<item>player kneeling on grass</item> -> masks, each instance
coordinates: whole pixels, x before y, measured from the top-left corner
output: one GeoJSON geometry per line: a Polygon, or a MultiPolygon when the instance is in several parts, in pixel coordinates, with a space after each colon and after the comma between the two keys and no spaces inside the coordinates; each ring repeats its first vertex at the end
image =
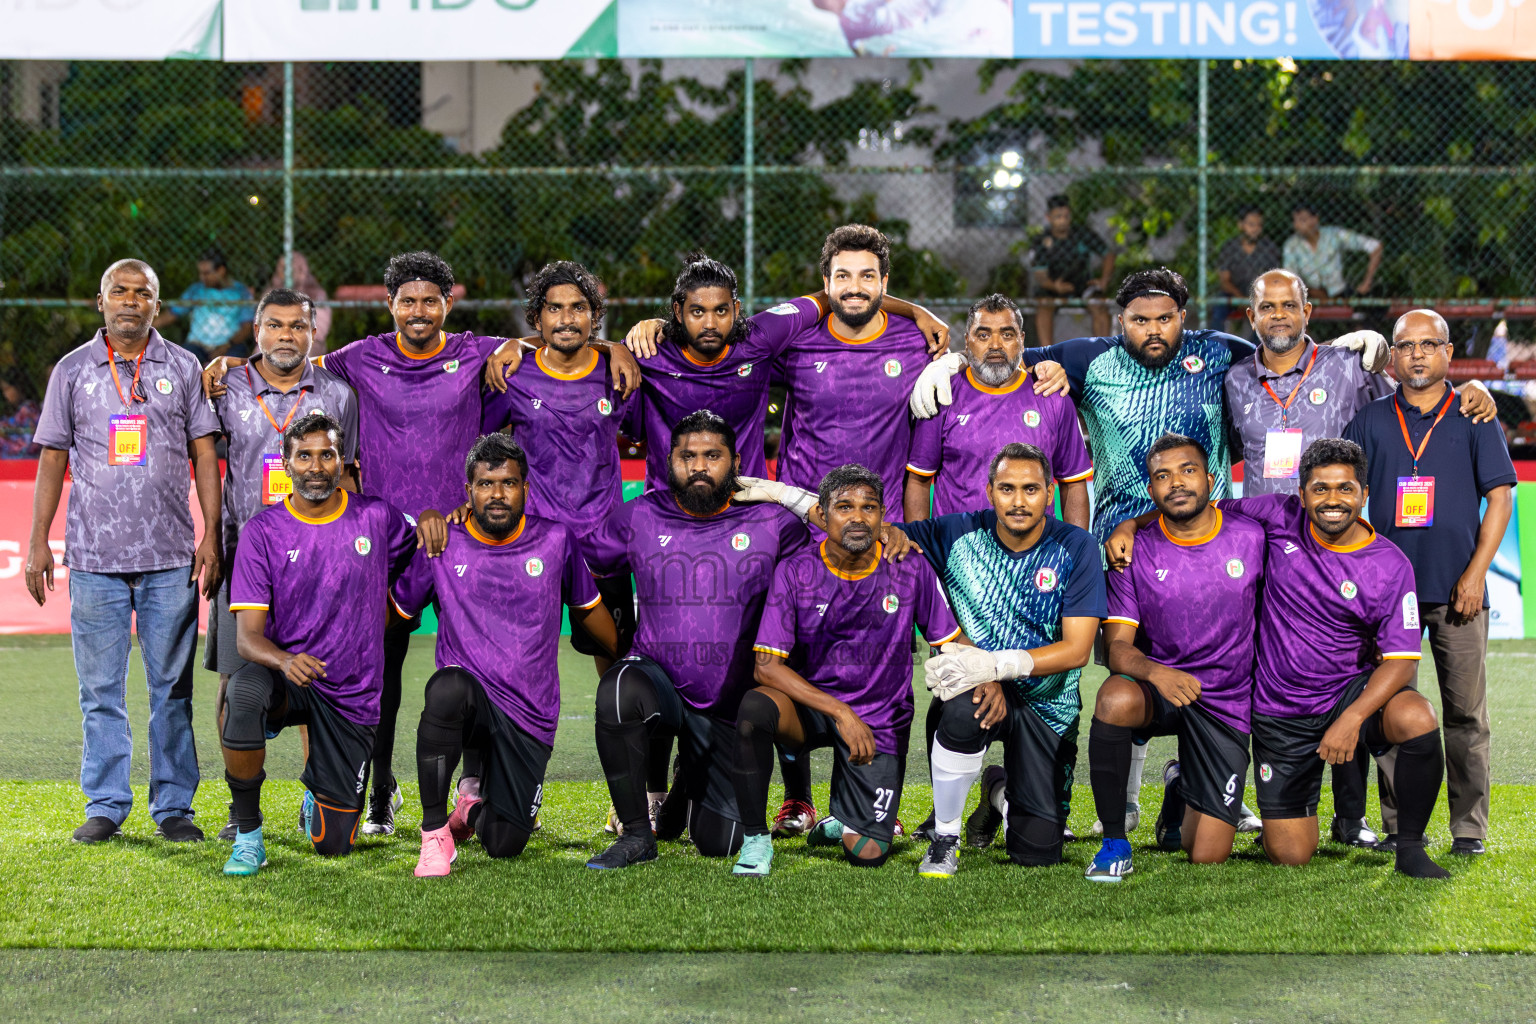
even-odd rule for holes
{"type": "Polygon", "coordinates": [[[918,872],[925,877],[949,878],[957,871],[961,815],[990,743],[1002,740],[1006,768],[989,770],[980,805],[967,824],[968,842],[987,848],[1006,817],[1005,843],[1014,863],[1031,866],[1060,863],[1077,749],[1077,724],[1081,714],[1080,671],[1091,657],[1094,639],[1106,610],[1101,556],[1091,533],[1051,516],[1054,493],[1052,468],[1045,452],[1033,445],[1010,443],[991,459],[985,492],[993,507],[904,524],[900,527],[922,550],[948,590],[959,620],[974,647],[951,643],[925,665],[925,683],[940,702],[930,756],[935,813],[932,838],[918,872]]]}
{"type": "MultiPolygon", "coordinates": [[[[1397,747],[1393,786],[1400,804],[1396,870],[1417,878],[1447,878],[1449,873],[1431,861],[1424,849],[1424,832],[1441,788],[1445,768],[1436,714],[1427,700],[1412,689],[1422,632],[1411,565],[1401,551],[1359,518],[1367,500],[1365,452],[1351,441],[1323,438],[1308,447],[1300,460],[1300,496],[1267,495],[1217,502],[1218,508],[1257,520],[1266,530],[1266,571],[1258,621],[1256,678],[1252,722],[1263,849],[1273,862],[1289,866],[1308,863],[1319,843],[1317,813],[1324,763],[1337,764],[1397,747]]],[[[1105,548],[1112,567],[1129,563],[1133,525],[1118,526],[1105,548]]]]}
{"type": "Polygon", "coordinates": [[[829,472],[821,482],[818,517],[826,521],[826,540],[777,564],[756,640],[758,687],[743,697],[737,719],[736,796],[748,837],[735,873],[767,875],[772,856],[765,813],[775,740],[797,752],[833,746],[835,759],[831,785],[831,817],[820,820],[807,834],[808,846],[840,846],[851,863],[875,868],[887,860],[900,805],[903,771],[913,714],[912,651],[914,625],[935,646],[963,638],[931,565],[916,557],[894,562],[883,557],[884,486],[880,477],[860,465],[847,465],[829,472]]]}
{"type": "Polygon", "coordinates": [[[449,875],[459,843],[477,832],[487,855],[496,858],[521,854],[534,830],[560,708],[558,656],[562,606],[613,657],[617,646],[615,627],[569,529],[560,522],[524,514],[529,472],[523,449],[503,433],[480,436],[466,457],[468,520],[449,527],[442,556],[420,550],[391,591],[398,611],[409,618],[436,600],[438,608],[437,670],[428,681],[417,737],[417,763],[422,806],[422,846],[416,877],[449,875]],[[480,775],[462,780],[452,816],[446,807],[453,773],[466,749],[479,753],[480,775]]]}
{"type": "Polygon", "coordinates": [[[1264,571],[1265,531],[1258,523],[1209,504],[1214,481],[1203,446],[1189,437],[1166,433],[1152,444],[1146,459],[1156,518],[1135,533],[1135,560],[1123,571],[1108,574],[1109,614],[1103,629],[1111,675],[1098,691],[1089,737],[1090,773],[1095,803],[1105,830],[1103,844],[1084,875],[1090,881],[1117,882],[1132,872],[1131,852],[1120,813],[1130,768],[1133,742],[1173,734],[1179,738],[1179,761],[1171,762],[1155,835],[1162,849],[1184,849],[1194,863],[1221,863],[1229,857],[1240,819],[1247,770],[1254,669],[1256,605],[1264,571]]]}
{"type": "Polygon", "coordinates": [[[233,569],[230,606],[237,616],[237,653],[248,662],[229,681],[222,735],[223,756],[238,830],[224,874],[253,875],[266,864],[260,805],[266,742],[287,726],[308,725],[310,753],[301,777],[305,788],[300,820],[317,853],[329,856],[350,853],[361,815],[374,736],[379,721],[388,589],[419,547],[440,550],[444,532],[441,517],[424,516],[419,528],[388,502],[339,489],[343,470],[341,427],[327,415],[311,413],[295,422],[283,436],[284,467],[292,481],[292,496],[252,517],[245,527],[233,569]]]}

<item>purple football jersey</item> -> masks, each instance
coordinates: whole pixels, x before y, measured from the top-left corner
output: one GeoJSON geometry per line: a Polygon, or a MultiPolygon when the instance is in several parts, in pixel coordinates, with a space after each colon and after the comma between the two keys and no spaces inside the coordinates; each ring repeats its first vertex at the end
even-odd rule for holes
{"type": "Polygon", "coordinates": [[[781,305],[746,320],[742,338],[710,362],[702,362],[678,344],[662,343],[656,355],[644,362],[641,390],[640,432],[646,443],[646,489],[667,488],[671,430],[676,423],[693,412],[706,408],[723,418],[736,432],[742,475],[767,477],[764,444],[764,431],[773,362],[801,330],[816,325],[821,311],[812,299],[781,305]]]}
{"type": "Polygon", "coordinates": [[[962,633],[928,559],[910,557],[894,565],[880,556],[873,568],[857,576],[835,570],[825,561],[825,542],[781,562],[775,570],[755,645],[757,651],[780,656],[808,682],[848,705],[872,731],[878,752],[896,755],[898,734],[910,726],[913,714],[913,628],[918,626],[930,645],[939,646],[962,633]]]}
{"type": "MultiPolygon", "coordinates": [[[[775,365],[790,391],[785,410],[777,479],[815,493],[826,473],[844,464],[859,463],[876,473],[884,483],[887,521],[903,521],[902,500],[912,429],[908,400],[916,379],[929,362],[925,336],[912,320],[880,313],[884,327],[878,335],[861,342],[846,341],[835,332],[828,315],[811,328],[801,331],[775,365]]],[[[808,299],[796,299],[797,315],[803,317],[815,303],[808,299]]]]}
{"type": "Polygon", "coordinates": [[[1202,684],[1198,702],[1216,717],[1242,731],[1249,732],[1253,698],[1257,602],[1263,576],[1266,541],[1264,528],[1250,519],[1218,510],[1216,528],[1207,536],[1193,540],[1179,540],[1167,535],[1161,518],[1136,532],[1133,562],[1125,572],[1107,572],[1109,612],[1106,622],[1120,622],[1140,627],[1138,642],[1149,659],[1194,676],[1202,684]]]}
{"type": "Polygon", "coordinates": [[[1374,667],[1375,658],[1420,660],[1422,632],[1412,565],[1397,547],[1371,530],[1367,540],[1345,547],[1325,543],[1312,527],[1299,497],[1273,494],[1218,501],[1218,507],[1250,517],[1265,527],[1267,539],[1266,575],[1258,626],[1255,713],[1273,717],[1298,717],[1329,712],[1350,681],[1374,667]]]}
{"type": "Polygon", "coordinates": [[[546,745],[553,745],[561,705],[557,662],[563,603],[575,608],[589,608],[601,601],[594,580],[576,548],[575,538],[562,523],[527,515],[508,538],[497,542],[481,533],[472,519],[464,526],[449,526],[449,541],[441,557],[429,558],[419,550],[391,592],[398,611],[408,618],[419,613],[435,599],[438,603],[437,667],[459,666],[480,680],[492,702],[525,731],[546,745]]]}
{"type": "Polygon", "coordinates": [[[987,508],[986,485],[990,462],[1007,443],[1024,442],[1040,447],[1050,460],[1053,475],[1059,483],[1090,479],[1094,471],[1078,424],[1075,406],[1067,395],[1036,396],[1032,378],[1022,371],[1012,383],[996,389],[980,383],[969,368],[952,382],[954,401],[930,419],[919,421],[914,427],[907,469],[922,476],[934,477],[933,516],[987,508]]]}
{"type": "Polygon", "coordinates": [[[357,395],[359,420],[358,460],[363,494],[385,498],[413,517],[430,508],[445,513],[465,503],[463,460],[481,431],[481,380],[484,361],[505,339],[476,336],[468,332],[442,336],[437,348],[421,357],[407,353],[395,332],[363,338],[319,358],[318,363],[350,385],[357,395]]]}
{"type": "Polygon", "coordinates": [[[626,503],[585,539],[584,550],[592,570],[602,575],[633,572],[636,586],[638,624],[632,652],[652,658],[666,670],[683,699],[693,707],[732,720],[741,696],[754,685],[753,647],[775,564],[808,545],[809,532],[796,516],[774,503],[729,505],[710,516],[693,516],[680,508],[669,490],[658,490],[626,503]]]}
{"type": "Polygon", "coordinates": [[[311,520],[294,511],[290,498],[251,517],[241,536],[234,563],[230,596],[230,610],[265,609],[268,613],[265,636],[284,651],[309,654],[325,663],[325,675],[310,685],[350,721],[365,726],[379,723],[386,605],[390,584],[405,568],[416,549],[415,529],[403,513],[385,500],[343,491],[343,507],[329,516],[311,520]]]}
{"type": "Polygon", "coordinates": [[[564,522],[580,537],[586,537],[622,500],[622,480],[617,440],[622,420],[632,412],[635,396],[621,402],[609,384],[607,361],[594,349],[585,368],[569,375],[546,369],[540,349],[521,363],[504,394],[490,394],[485,401],[483,429],[490,433],[511,424],[513,436],[525,450],[529,465],[528,514],[564,522]]]}

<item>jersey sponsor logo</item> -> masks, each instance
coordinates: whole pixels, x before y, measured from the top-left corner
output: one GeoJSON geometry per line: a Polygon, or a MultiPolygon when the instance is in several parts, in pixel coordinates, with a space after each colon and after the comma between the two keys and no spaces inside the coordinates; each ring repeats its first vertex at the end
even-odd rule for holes
{"type": "Polygon", "coordinates": [[[1274,773],[1272,767],[1267,763],[1262,763],[1259,768],[1259,776],[1261,781],[1267,783],[1272,780],[1274,773]]]}
{"type": "Polygon", "coordinates": [[[380,364],[380,371],[385,374],[391,373],[390,367],[384,364],[380,364]]]}
{"type": "Polygon", "coordinates": [[[1157,569],[1155,572],[1158,582],[1165,582],[1170,572],[1169,569],[1157,569]]]}
{"type": "Polygon", "coordinates": [[[902,372],[902,366],[900,361],[896,359],[890,359],[885,362],[883,369],[886,376],[893,378],[899,377],[902,372]]]}
{"type": "Polygon", "coordinates": [[[403,517],[410,525],[413,529],[418,526],[417,520],[408,513],[401,512],[403,517]]]}
{"type": "Polygon", "coordinates": [[[1402,597],[1402,610],[1403,628],[1417,630],[1421,628],[1417,599],[1415,593],[1410,591],[1402,597]]]}
{"type": "Polygon", "coordinates": [[[285,552],[290,563],[295,563],[299,557],[300,549],[291,549],[285,552]]]}
{"type": "Polygon", "coordinates": [[[733,550],[740,551],[747,550],[750,545],[751,539],[749,535],[743,531],[734,535],[730,541],[730,545],[733,550]]]}
{"type": "Polygon", "coordinates": [[[1037,428],[1042,420],[1038,411],[1032,409],[1024,411],[1022,418],[1024,425],[1030,428],[1037,428]]]}
{"type": "Polygon", "coordinates": [[[466,573],[468,566],[467,564],[454,565],[454,569],[458,577],[462,578],[466,573]]]}
{"type": "Polygon", "coordinates": [[[668,371],[669,375],[676,379],[681,379],[682,374],[680,372],[676,372],[668,371]]]}
{"type": "Polygon", "coordinates": [[[365,536],[358,536],[354,541],[353,545],[356,552],[362,556],[367,556],[371,550],[371,540],[365,536]]]}
{"type": "Polygon", "coordinates": [[[1236,579],[1241,578],[1244,574],[1245,570],[1245,566],[1242,560],[1237,558],[1233,558],[1227,562],[1225,568],[1227,573],[1231,578],[1236,579]]]}
{"type": "Polygon", "coordinates": [[[610,400],[605,397],[599,399],[596,406],[598,412],[605,417],[610,415],[613,410],[613,405],[610,400]]]}
{"type": "Polygon", "coordinates": [[[827,603],[816,604],[818,616],[824,616],[829,606],[827,603]]]}
{"type": "Polygon", "coordinates": [[[173,383],[167,378],[160,378],[155,383],[155,388],[161,395],[170,395],[173,390],[173,383]]]}
{"type": "Polygon", "coordinates": [[[816,361],[814,364],[817,373],[823,373],[829,364],[829,361],[816,361]]]}
{"type": "Polygon", "coordinates": [[[249,422],[251,416],[254,410],[248,409],[243,409],[238,413],[242,422],[249,422]]]}
{"type": "Polygon", "coordinates": [[[1201,372],[1205,367],[1205,362],[1200,356],[1192,354],[1185,357],[1180,363],[1186,371],[1191,374],[1195,374],[1201,372]]]}
{"type": "Polygon", "coordinates": [[[542,398],[531,398],[533,409],[540,409],[542,406],[542,398]]]}
{"type": "Polygon", "coordinates": [[[798,311],[796,306],[792,302],[787,302],[776,305],[765,311],[770,314],[783,316],[786,315],[793,315],[798,311]]]}
{"type": "Polygon", "coordinates": [[[900,608],[900,602],[898,596],[892,593],[885,596],[881,603],[882,609],[888,614],[893,614],[900,608]]]}
{"type": "Polygon", "coordinates": [[[1358,593],[1358,588],[1353,581],[1346,579],[1340,583],[1339,590],[1340,594],[1347,600],[1354,600],[1358,593]]]}
{"type": "Polygon", "coordinates": [[[541,559],[535,557],[528,559],[525,563],[525,571],[531,577],[538,577],[544,572],[544,564],[541,559]]]}
{"type": "Polygon", "coordinates": [[[456,359],[455,360],[451,360],[443,364],[443,371],[450,374],[455,373],[460,369],[460,361],[456,359]]]}
{"type": "Polygon", "coordinates": [[[1289,554],[1294,553],[1299,550],[1298,546],[1288,540],[1283,547],[1283,554],[1289,554]]]}
{"type": "Polygon", "coordinates": [[[751,375],[755,364],[749,363],[745,363],[736,369],[736,376],[744,378],[751,375]]]}
{"type": "Polygon", "coordinates": [[[670,544],[673,538],[673,535],[658,535],[657,539],[659,544],[664,547],[670,544]]]}
{"type": "Polygon", "coordinates": [[[1327,401],[1328,396],[1328,392],[1320,387],[1312,389],[1309,393],[1308,399],[1312,405],[1320,405],[1327,401]]]}
{"type": "Polygon", "coordinates": [[[1056,571],[1049,567],[1044,567],[1037,572],[1034,579],[1035,586],[1042,592],[1051,592],[1057,588],[1059,581],[1056,571]]]}
{"type": "Polygon", "coordinates": [[[97,382],[91,381],[84,384],[84,389],[87,396],[92,396],[97,385],[97,382]]]}

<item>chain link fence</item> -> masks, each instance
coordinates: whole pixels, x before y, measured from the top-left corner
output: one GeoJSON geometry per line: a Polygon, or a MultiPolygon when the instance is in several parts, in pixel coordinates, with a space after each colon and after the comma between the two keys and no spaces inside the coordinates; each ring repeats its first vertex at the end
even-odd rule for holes
{"type": "Polygon", "coordinates": [[[699,248],[738,266],[752,307],[818,288],[816,260],[824,233],[850,219],[879,224],[896,242],[890,288],[957,317],[976,295],[999,289],[1030,305],[1070,276],[1055,337],[1085,333],[1103,258],[1085,229],[1116,259],[1105,293],[1130,269],[1167,262],[1189,277],[1202,320],[1239,327],[1242,298],[1224,294],[1224,253],[1246,211],[1262,215],[1259,237],[1281,247],[1292,234],[1295,208],[1380,243],[1379,268],[1364,251],[1342,255],[1343,286],[1318,310],[1315,333],[1384,325],[1398,308],[1431,303],[1451,315],[1462,354],[1485,355],[1496,322],[1507,318],[1516,354],[1536,313],[1536,195],[1536,64],[1251,61],[951,62],[938,89],[932,62],[780,61],[564,62],[521,67],[522,94],[433,97],[424,86],[424,64],[0,63],[0,451],[20,455],[52,362],[95,330],[97,281],[107,263],[131,254],[157,267],[171,312],[163,333],[184,342],[243,286],[256,293],[285,279],[285,253],[295,253],[296,284],[326,295],[330,346],[388,326],[379,283],[385,259],[406,248],[433,248],[452,263],[467,292],[453,323],[491,333],[521,333],[522,283],[548,259],[577,258],[605,279],[612,305],[608,334],[662,310],[682,254],[699,248]],[[1054,258],[1039,241],[1053,196],[1069,199],[1074,228],[1054,258]],[[459,134],[436,130],[444,102],[466,106],[465,119],[490,128],[459,134]]]}

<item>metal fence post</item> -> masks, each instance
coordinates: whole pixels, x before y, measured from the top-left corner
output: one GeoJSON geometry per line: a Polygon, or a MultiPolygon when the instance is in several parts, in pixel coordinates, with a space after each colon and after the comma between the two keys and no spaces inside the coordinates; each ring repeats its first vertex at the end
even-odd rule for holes
{"type": "Polygon", "coordinates": [[[283,121],[283,274],[284,286],[290,289],[293,285],[294,206],[294,67],[292,62],[284,62],[283,121]]]}
{"type": "Polygon", "coordinates": [[[754,174],[755,148],[755,70],[753,57],[744,60],[744,100],[743,104],[744,132],[743,144],[744,186],[743,198],[744,248],[745,309],[748,315],[755,311],[755,219],[754,174]]]}
{"type": "Polygon", "coordinates": [[[1208,227],[1208,158],[1209,102],[1208,61],[1200,58],[1197,62],[1198,68],[1197,204],[1197,300],[1198,326],[1204,327],[1207,317],[1207,279],[1209,250],[1208,227]]]}

